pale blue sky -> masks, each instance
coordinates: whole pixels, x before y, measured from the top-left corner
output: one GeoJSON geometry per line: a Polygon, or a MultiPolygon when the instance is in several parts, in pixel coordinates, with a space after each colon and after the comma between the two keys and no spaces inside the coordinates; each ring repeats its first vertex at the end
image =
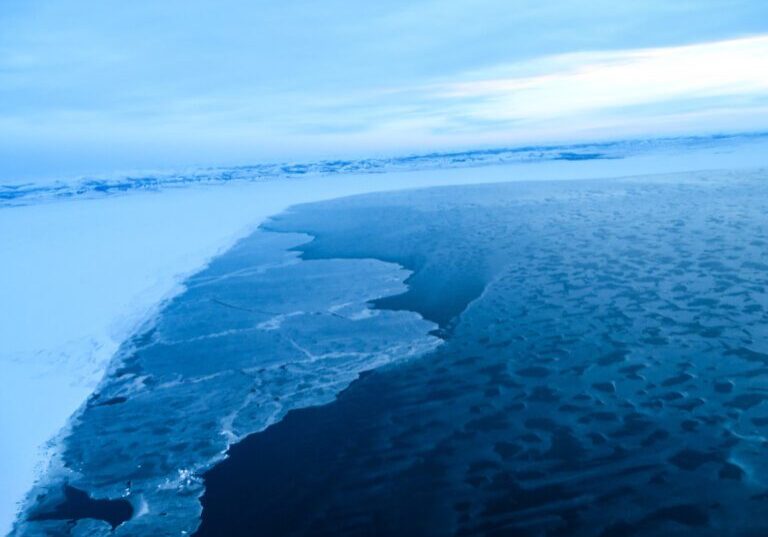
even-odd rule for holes
{"type": "Polygon", "coordinates": [[[387,154],[535,142],[768,129],[768,3],[763,0],[648,0],[641,2],[594,0],[399,0],[368,2],[345,0],[216,1],[184,0],[0,0],[0,179],[23,179],[43,175],[88,173],[131,168],[244,163],[267,160],[387,154]]]}

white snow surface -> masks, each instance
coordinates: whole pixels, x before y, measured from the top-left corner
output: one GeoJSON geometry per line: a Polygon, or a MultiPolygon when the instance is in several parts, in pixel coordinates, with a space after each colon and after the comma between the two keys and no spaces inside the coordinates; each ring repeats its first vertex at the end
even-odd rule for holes
{"type": "Polygon", "coordinates": [[[663,153],[616,160],[554,161],[485,167],[318,177],[205,185],[105,197],[46,202],[0,209],[0,438],[0,536],[9,532],[20,502],[44,467],[67,421],[93,391],[118,345],[182,288],[183,280],[257,227],[263,220],[295,204],[361,193],[445,185],[527,180],[599,178],[712,169],[743,169],[768,166],[768,142],[720,151],[706,150],[676,154],[663,153]]]}

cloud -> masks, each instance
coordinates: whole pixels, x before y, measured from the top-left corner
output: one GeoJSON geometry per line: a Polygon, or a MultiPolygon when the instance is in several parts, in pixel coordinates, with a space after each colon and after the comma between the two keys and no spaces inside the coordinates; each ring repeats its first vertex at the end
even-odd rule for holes
{"type": "Polygon", "coordinates": [[[203,0],[136,1],[118,4],[96,0],[6,0],[0,12],[0,177],[12,166],[14,175],[38,167],[57,172],[66,166],[149,165],[249,162],[253,160],[372,154],[581,137],[666,134],[671,131],[736,130],[768,127],[764,109],[768,4],[762,0],[723,0],[620,2],[613,0],[393,0],[386,2],[287,0],[280,2],[228,0],[213,3],[203,0]]]}
{"type": "Polygon", "coordinates": [[[446,83],[432,89],[435,99],[467,102],[465,112],[482,120],[508,118],[532,120],[576,115],[642,104],[671,102],[682,98],[727,97],[768,94],[768,36],[747,38],[686,46],[559,55],[495,68],[493,76],[487,77],[474,73],[471,80],[446,83]],[[533,75],[498,77],[499,72],[526,72],[541,71],[533,75]]]}

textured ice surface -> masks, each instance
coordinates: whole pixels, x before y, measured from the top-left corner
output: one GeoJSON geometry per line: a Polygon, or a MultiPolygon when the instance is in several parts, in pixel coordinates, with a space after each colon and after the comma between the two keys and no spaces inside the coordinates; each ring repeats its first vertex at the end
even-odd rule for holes
{"type": "Polygon", "coordinates": [[[58,464],[32,493],[29,507],[15,531],[16,535],[179,535],[192,532],[199,523],[200,472],[222,456],[229,444],[282,418],[290,409],[329,402],[361,372],[432,350],[440,340],[427,334],[435,326],[414,313],[371,310],[367,301],[406,290],[403,281],[409,273],[398,266],[371,259],[302,261],[290,249],[310,239],[307,235],[270,233],[258,231],[186,282],[187,290],[169,303],[155,321],[123,345],[104,381],[73,422],[58,464]]]}
{"type": "Polygon", "coordinates": [[[304,247],[308,258],[375,258],[397,262],[415,271],[406,294],[383,301],[416,311],[442,324],[447,341],[428,357],[362,377],[330,405],[291,413],[282,422],[231,447],[230,456],[207,474],[201,536],[362,535],[667,536],[768,536],[768,176],[764,173],[722,173],[629,180],[455,187],[357,197],[301,207],[272,224],[276,230],[310,232],[318,238],[304,247]]]}

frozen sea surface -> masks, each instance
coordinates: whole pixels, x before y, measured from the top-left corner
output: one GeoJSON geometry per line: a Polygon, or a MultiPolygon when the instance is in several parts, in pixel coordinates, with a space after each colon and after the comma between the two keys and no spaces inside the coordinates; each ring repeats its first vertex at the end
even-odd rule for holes
{"type": "Polygon", "coordinates": [[[121,347],[106,378],[71,425],[60,455],[47,475],[32,492],[30,506],[15,530],[15,535],[180,535],[192,532],[199,524],[201,483],[199,474],[223,455],[228,445],[281,419],[291,409],[327,403],[363,371],[417,356],[434,349],[440,340],[428,334],[435,326],[415,313],[372,310],[367,301],[404,291],[408,272],[397,266],[373,259],[301,261],[290,249],[310,239],[305,235],[257,231],[186,282],[186,291],[169,303],[158,317],[121,347]]]}
{"type": "Polygon", "coordinates": [[[301,247],[307,260],[379,258],[413,270],[407,293],[378,302],[391,308],[416,311],[440,324],[445,343],[427,356],[363,376],[329,405],[292,412],[283,421],[232,446],[228,458],[206,474],[201,536],[362,535],[667,536],[768,536],[768,174],[724,173],[623,180],[454,187],[357,197],[301,207],[269,224],[274,231],[304,231],[318,237],[301,247]]]}
{"type": "Polygon", "coordinates": [[[114,353],[144,320],[153,316],[163,303],[183,290],[184,279],[205,267],[208,261],[251,232],[266,218],[292,205],[369,192],[431,186],[531,180],[602,178],[655,173],[688,172],[693,169],[747,169],[768,165],[768,136],[711,136],[703,138],[620,142],[606,144],[475,151],[367,161],[348,166],[338,162],[335,171],[318,164],[305,172],[290,166],[291,174],[260,175],[260,167],[239,169],[231,174],[225,170],[203,170],[166,176],[167,180],[138,181],[123,189],[121,176],[80,185],[79,181],[50,184],[4,185],[8,195],[0,203],[0,258],[9,261],[1,266],[0,291],[0,374],[6,383],[0,393],[0,436],[14,440],[0,443],[0,535],[9,532],[19,503],[50,459],[49,453],[58,449],[62,428],[94,390],[114,353]],[[358,164],[369,173],[352,174],[358,164]]]}
{"type": "Polygon", "coordinates": [[[122,347],[104,381],[72,423],[52,470],[36,487],[15,531],[16,535],[107,535],[176,535],[196,531],[203,510],[201,535],[306,534],[418,534],[643,535],[661,531],[695,535],[747,535],[746,530],[764,531],[766,404],[766,208],[765,173],[741,171],[616,180],[525,183],[431,189],[360,197],[303,206],[277,218],[187,282],[187,289],[122,347]],[[285,416],[289,410],[327,403],[352,382],[337,403],[285,416]],[[233,442],[229,457],[202,477],[233,442]],[[355,382],[360,371],[377,370],[355,382]]]}

